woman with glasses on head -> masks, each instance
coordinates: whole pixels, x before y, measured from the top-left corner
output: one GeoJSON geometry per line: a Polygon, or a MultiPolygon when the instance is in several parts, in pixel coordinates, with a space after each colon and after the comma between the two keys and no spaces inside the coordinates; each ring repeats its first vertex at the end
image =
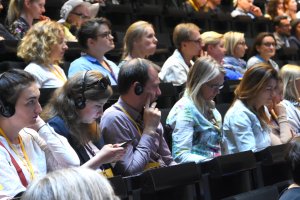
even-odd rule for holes
{"type": "Polygon", "coordinates": [[[108,76],[112,85],[117,85],[117,80],[119,71],[119,67],[114,63],[106,58],[105,54],[115,48],[113,38],[111,31],[111,23],[105,18],[96,18],[89,20],[82,24],[78,32],[77,37],[79,43],[84,53],[81,57],[73,61],[70,66],[68,73],[69,78],[73,76],[76,73],[80,71],[93,70],[97,70],[103,74],[104,76],[108,76]]]}
{"type": "Polygon", "coordinates": [[[123,147],[118,144],[111,144],[103,145],[100,141],[100,136],[98,123],[103,113],[103,107],[107,100],[112,94],[112,90],[109,79],[96,70],[84,71],[76,73],[73,77],[69,79],[63,87],[58,89],[47,104],[42,114],[42,118],[48,122],[50,126],[52,126],[57,133],[66,137],[70,144],[74,149],[80,159],[81,165],[94,169],[104,170],[108,167],[102,164],[118,161],[125,152],[123,147]]]}
{"type": "Polygon", "coordinates": [[[264,32],[257,34],[257,36],[253,44],[252,48],[250,52],[250,57],[247,62],[247,68],[248,68],[258,63],[263,62],[269,64],[275,69],[279,72],[279,67],[277,63],[273,60],[271,59],[274,55],[275,57],[276,49],[276,41],[272,33],[264,32]]]}
{"type": "Polygon", "coordinates": [[[211,57],[199,57],[189,71],[184,95],[173,107],[168,115],[166,123],[173,129],[172,138],[172,155],[175,161],[179,163],[190,162],[200,162],[221,155],[222,131],[222,119],[220,114],[215,107],[214,101],[213,100],[223,86],[225,71],[222,66],[211,57]]]}
{"type": "Polygon", "coordinates": [[[124,63],[125,62],[130,60],[134,58],[147,58],[155,53],[158,41],[155,35],[155,31],[153,25],[148,22],[144,21],[137,21],[129,26],[125,34],[123,42],[123,52],[122,56],[120,64],[119,62],[119,67],[121,67],[124,63]]]}
{"type": "Polygon", "coordinates": [[[244,34],[239,32],[233,32],[231,31],[224,34],[224,38],[225,42],[224,45],[226,49],[226,55],[223,59],[223,67],[225,68],[226,72],[225,79],[230,80],[237,80],[241,79],[246,69],[246,64],[245,60],[242,59],[244,56],[248,48],[246,44],[244,34]]]}
{"type": "Polygon", "coordinates": [[[30,62],[24,70],[27,71],[36,76],[40,87],[43,88],[55,88],[63,86],[67,79],[63,69],[59,65],[63,57],[65,52],[68,48],[65,41],[64,29],[59,23],[52,21],[42,21],[35,24],[27,33],[22,40],[18,48],[17,55],[22,58],[27,62],[30,62]]]}
{"type": "Polygon", "coordinates": [[[8,28],[10,32],[16,39],[21,40],[24,36],[25,34],[33,24],[34,20],[38,20],[42,18],[42,15],[45,11],[45,0],[10,0],[10,1],[7,14],[7,18],[8,28]]]}
{"type": "Polygon", "coordinates": [[[271,137],[270,139],[271,128],[269,124],[269,115],[266,106],[272,103],[272,98],[275,92],[278,81],[278,73],[271,65],[264,63],[258,63],[247,70],[244,75],[242,80],[235,90],[235,99],[232,105],[227,112],[224,118],[223,129],[223,133],[227,141],[229,153],[235,153],[250,150],[257,152],[271,145],[271,137]]]}

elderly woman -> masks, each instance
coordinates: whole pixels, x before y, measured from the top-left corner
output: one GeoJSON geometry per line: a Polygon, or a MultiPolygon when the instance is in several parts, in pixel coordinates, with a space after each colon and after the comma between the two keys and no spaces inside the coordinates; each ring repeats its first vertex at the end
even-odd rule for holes
{"type": "Polygon", "coordinates": [[[55,88],[63,86],[67,79],[65,74],[62,68],[58,65],[62,59],[66,50],[68,48],[65,41],[63,27],[59,23],[52,21],[42,21],[35,24],[28,32],[23,39],[18,49],[17,55],[22,58],[27,62],[30,62],[30,64],[26,66],[25,70],[36,76],[40,87],[43,88],[55,88]]]}
{"type": "Polygon", "coordinates": [[[225,72],[220,64],[210,57],[202,57],[196,60],[189,73],[184,96],[175,104],[168,115],[166,123],[171,126],[173,130],[172,137],[172,154],[175,161],[180,163],[187,162],[200,162],[221,155],[221,151],[222,135],[221,131],[222,127],[222,119],[220,114],[215,107],[213,100],[223,86],[225,72]]]}

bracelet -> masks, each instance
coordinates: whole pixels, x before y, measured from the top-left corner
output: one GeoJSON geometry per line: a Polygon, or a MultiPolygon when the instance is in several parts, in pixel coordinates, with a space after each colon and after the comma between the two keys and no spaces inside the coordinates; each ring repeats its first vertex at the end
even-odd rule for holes
{"type": "Polygon", "coordinates": [[[48,124],[46,123],[44,124],[40,127],[39,128],[37,131],[38,132],[46,125],[48,124]]]}

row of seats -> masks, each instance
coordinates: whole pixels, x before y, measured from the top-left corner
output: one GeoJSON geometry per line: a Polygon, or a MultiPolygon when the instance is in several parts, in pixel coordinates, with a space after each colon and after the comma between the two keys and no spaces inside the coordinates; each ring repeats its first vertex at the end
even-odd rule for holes
{"type": "Polygon", "coordinates": [[[249,199],[250,196],[255,197],[252,195],[263,193],[272,189],[273,198],[269,197],[262,197],[255,199],[278,199],[278,195],[291,183],[291,173],[284,159],[284,153],[287,145],[271,146],[260,152],[254,153],[251,151],[242,152],[234,154],[217,157],[209,161],[198,164],[194,163],[187,163],[174,166],[151,169],[135,176],[121,177],[119,176],[111,178],[110,180],[117,194],[123,199],[180,199],[188,200],[191,199],[207,200],[224,199],[249,199]],[[247,198],[241,198],[246,196],[247,198]]]}

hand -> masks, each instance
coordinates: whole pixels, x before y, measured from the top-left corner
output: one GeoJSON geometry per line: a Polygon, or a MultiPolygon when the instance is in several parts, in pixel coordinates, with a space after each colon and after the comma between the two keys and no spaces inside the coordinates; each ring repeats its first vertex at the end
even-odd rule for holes
{"type": "Polygon", "coordinates": [[[34,124],[30,126],[27,127],[33,129],[36,131],[38,131],[41,127],[45,125],[46,123],[42,118],[41,119],[39,115],[36,120],[35,124],[34,124]]]}
{"type": "Polygon", "coordinates": [[[44,21],[44,20],[48,21],[52,20],[48,17],[43,15],[41,15],[39,19],[40,21],[44,21]]]}
{"type": "Polygon", "coordinates": [[[263,15],[260,8],[256,6],[253,5],[250,9],[250,14],[251,12],[254,16],[259,17],[263,15]]]}
{"type": "Polygon", "coordinates": [[[155,133],[158,126],[160,122],[161,117],[161,113],[159,109],[157,108],[156,107],[156,102],[153,102],[150,107],[151,95],[150,93],[147,98],[144,110],[143,118],[144,122],[144,131],[142,132],[150,134],[155,133]]]}
{"type": "Polygon", "coordinates": [[[286,115],[286,110],[285,106],[281,103],[279,103],[274,106],[274,110],[278,117],[279,116],[286,115]]]}
{"type": "Polygon", "coordinates": [[[106,144],[108,145],[104,145],[100,151],[96,154],[97,160],[100,162],[98,163],[102,163],[102,164],[115,162],[121,159],[125,153],[126,151],[123,147],[119,147],[119,145],[117,144],[111,145],[113,144],[106,144]]]}

